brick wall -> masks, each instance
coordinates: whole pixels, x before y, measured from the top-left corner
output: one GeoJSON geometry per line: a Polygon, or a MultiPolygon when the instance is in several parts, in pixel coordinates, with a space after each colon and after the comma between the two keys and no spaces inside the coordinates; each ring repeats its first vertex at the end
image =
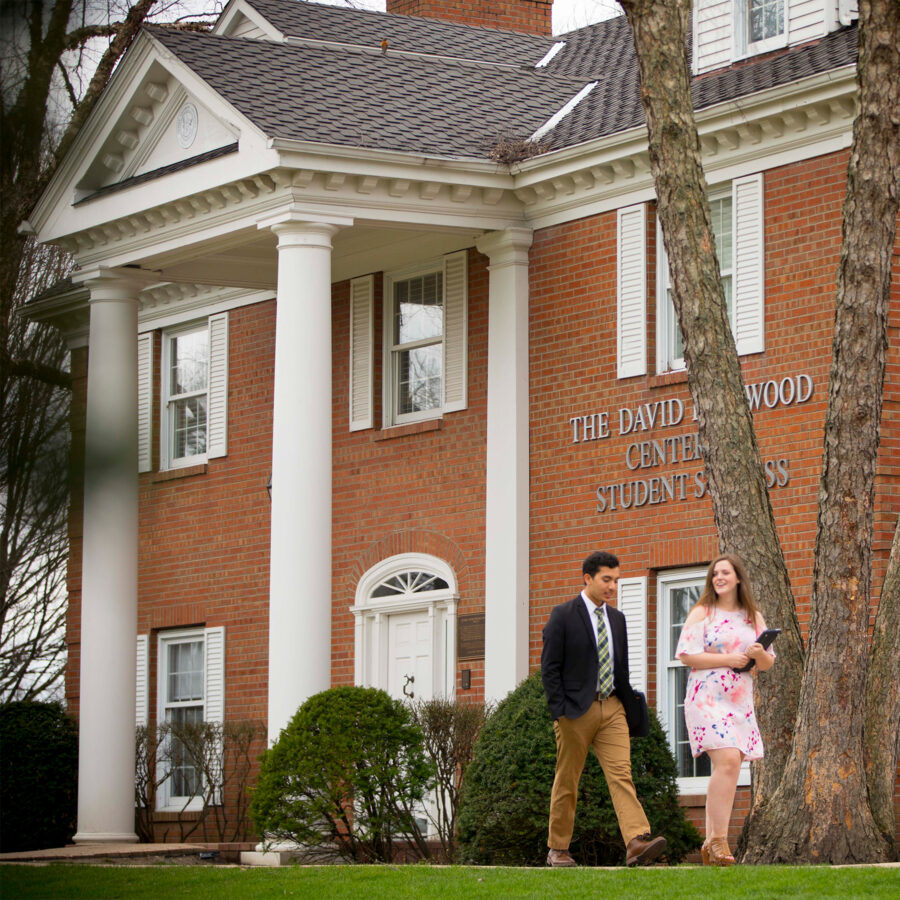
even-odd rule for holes
{"type": "MultiPolygon", "coordinates": [[[[626,447],[634,441],[692,432],[689,394],[684,374],[616,379],[616,212],[538,231],[531,250],[531,586],[531,666],[539,666],[541,628],[552,606],[578,592],[581,560],[592,548],[609,549],[621,555],[623,576],[650,575],[648,606],[648,661],[651,703],[656,701],[656,574],[665,569],[705,565],[718,549],[709,497],[695,500],[688,489],[686,499],[633,510],[597,511],[597,485],[700,469],[702,462],[681,463],[634,473],[625,464],[626,447]],[[613,417],[619,409],[673,398],[681,399],[687,411],[683,425],[622,436],[613,428],[609,439],[573,444],[570,417],[607,410],[613,417]]],[[[841,204],[845,186],[847,154],[837,153],[769,171],[765,174],[766,350],[741,361],[746,384],[805,373],[811,377],[815,392],[808,402],[757,411],[754,421],[763,459],[785,459],[791,481],[770,494],[803,629],[808,626],[823,422],[827,401],[835,275],[840,247],[841,204]]],[[[900,510],[898,391],[900,302],[891,306],[889,369],[876,491],[874,590],[877,596],[887,563],[894,523],[900,510]]],[[[648,216],[648,359],[651,373],[655,363],[655,226],[648,216]]],[[[741,791],[732,827],[739,828],[748,791],[741,791]]]]}
{"type": "Polygon", "coordinates": [[[387,13],[434,18],[449,22],[548,36],[552,33],[551,13],[553,0],[387,0],[386,9],[387,13]]]}
{"type": "MultiPolygon", "coordinates": [[[[394,555],[409,552],[434,554],[451,565],[458,579],[459,595],[458,615],[484,612],[486,382],[487,378],[487,259],[471,249],[468,254],[469,285],[468,408],[447,414],[438,422],[382,429],[382,276],[375,277],[375,429],[353,432],[348,431],[349,283],[336,284],[333,294],[334,400],[333,461],[334,469],[332,679],[336,685],[354,682],[354,619],[350,611],[361,576],[374,565],[394,555]]],[[[463,692],[457,675],[459,697],[483,698],[483,662],[461,664],[472,672],[471,690],[463,692]]]]}

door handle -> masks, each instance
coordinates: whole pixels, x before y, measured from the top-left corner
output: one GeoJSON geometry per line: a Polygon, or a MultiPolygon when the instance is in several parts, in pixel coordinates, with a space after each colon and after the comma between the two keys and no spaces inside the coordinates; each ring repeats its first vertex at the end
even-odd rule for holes
{"type": "Polygon", "coordinates": [[[415,676],[406,674],[404,677],[405,681],[402,687],[402,692],[404,696],[411,698],[415,697],[414,691],[407,691],[408,685],[415,683],[415,676]]]}

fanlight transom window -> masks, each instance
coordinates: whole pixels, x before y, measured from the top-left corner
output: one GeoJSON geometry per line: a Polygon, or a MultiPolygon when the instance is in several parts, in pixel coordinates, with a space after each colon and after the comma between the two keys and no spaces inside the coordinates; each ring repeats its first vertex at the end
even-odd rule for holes
{"type": "Polygon", "coordinates": [[[393,596],[439,590],[448,590],[449,586],[446,580],[435,574],[423,571],[405,571],[387,578],[378,584],[371,592],[371,596],[384,598],[393,596]]]}

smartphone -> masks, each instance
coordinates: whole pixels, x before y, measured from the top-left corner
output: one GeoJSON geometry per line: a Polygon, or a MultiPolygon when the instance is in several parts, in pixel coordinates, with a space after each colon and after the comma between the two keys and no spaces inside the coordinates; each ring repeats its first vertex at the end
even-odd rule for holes
{"type": "MultiPolygon", "coordinates": [[[[781,632],[781,629],[773,628],[765,630],[757,637],[756,642],[760,643],[764,649],[767,649],[781,632]]],[[[749,671],[755,664],[755,660],[751,658],[748,664],[741,668],[735,668],[732,670],[739,673],[749,671]]]]}

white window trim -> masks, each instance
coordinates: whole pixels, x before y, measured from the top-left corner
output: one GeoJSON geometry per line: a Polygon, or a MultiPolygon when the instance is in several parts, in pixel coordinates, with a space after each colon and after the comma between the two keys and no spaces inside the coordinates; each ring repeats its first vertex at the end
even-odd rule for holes
{"type": "MultiPolygon", "coordinates": [[[[187,457],[173,458],[172,437],[172,419],[170,407],[170,394],[169,387],[171,356],[171,342],[174,338],[205,330],[209,341],[209,321],[196,321],[189,324],[164,331],[162,337],[161,369],[160,452],[160,470],[183,468],[205,462],[209,459],[207,453],[194,455],[187,457]]],[[[207,383],[206,387],[207,405],[207,451],[209,447],[209,397],[210,393],[209,372],[207,370],[207,383]]]]}
{"type": "MultiPolygon", "coordinates": [[[[160,471],[187,467],[227,455],[229,324],[228,311],[162,330],[162,347],[159,376],[160,382],[160,471]],[[171,434],[171,415],[169,407],[169,367],[171,356],[171,339],[182,335],[205,330],[208,338],[207,405],[207,430],[206,453],[176,459],[172,459],[171,434]]],[[[151,377],[143,367],[152,366],[152,353],[145,353],[139,359],[139,383],[151,377]]],[[[144,461],[149,469],[149,447],[144,461]]],[[[149,407],[149,399],[144,399],[144,405],[149,407]]],[[[149,429],[145,429],[149,440],[149,429]]]]}
{"type": "Polygon", "coordinates": [[[387,428],[420,421],[441,419],[445,414],[467,409],[468,359],[468,271],[467,250],[462,250],[406,268],[385,273],[383,282],[382,375],[382,426],[387,428]],[[393,283],[397,281],[438,272],[442,272],[443,290],[442,374],[441,403],[433,409],[399,415],[395,414],[395,398],[396,376],[393,366],[393,283]]]}
{"type": "MultiPolygon", "coordinates": [[[[670,724],[673,720],[677,698],[670,696],[668,673],[671,668],[683,666],[681,662],[671,663],[668,641],[671,629],[670,607],[666,593],[669,586],[687,581],[705,581],[706,568],[687,568],[660,572],[657,579],[657,710],[660,721],[669,741],[671,751],[675,754],[674,731],[670,724]]],[[[676,783],[680,795],[707,794],[709,776],[693,777],[676,777],[676,783]]],[[[738,786],[750,785],[750,767],[748,762],[743,762],[738,780],[738,786]]]]}
{"type": "Polygon", "coordinates": [[[442,311],[443,321],[440,342],[430,339],[419,342],[410,342],[404,346],[412,349],[420,345],[431,345],[439,343],[442,349],[442,365],[445,355],[444,349],[446,338],[446,287],[443,276],[443,264],[441,258],[407,268],[384,274],[383,321],[384,344],[383,387],[383,403],[385,426],[390,427],[439,418],[443,416],[443,398],[446,376],[445,365],[442,370],[442,403],[431,409],[402,414],[397,412],[397,383],[399,375],[394,366],[393,319],[393,287],[395,282],[438,273],[442,274],[442,311]]]}
{"type": "MultiPolygon", "coordinates": [[[[684,357],[669,359],[674,347],[673,330],[676,326],[673,306],[668,304],[668,291],[670,283],[670,276],[667,253],[665,247],[661,223],[657,217],[657,238],[656,343],[656,360],[657,374],[684,371],[686,366],[684,357]]],[[[730,324],[733,336],[737,342],[736,330],[737,314],[735,292],[735,273],[737,250],[738,231],[735,220],[735,208],[736,204],[732,184],[717,186],[709,190],[708,197],[710,202],[730,196],[732,200],[732,257],[730,269],[732,282],[732,320],[730,324]]],[[[742,355],[740,347],[738,347],[738,355],[742,355]]]]}
{"type": "Polygon", "coordinates": [[[749,28],[749,15],[748,0],[733,0],[734,56],[735,60],[741,59],[788,46],[788,25],[790,0],[784,0],[783,9],[782,32],[772,37],[751,43],[748,38],[749,28]]]}
{"type": "Polygon", "coordinates": [[[456,626],[458,599],[457,580],[451,567],[441,559],[427,554],[405,553],[386,559],[372,567],[362,576],[357,587],[354,606],[350,607],[355,619],[355,684],[384,688],[388,682],[388,618],[391,614],[428,611],[433,620],[432,638],[435,656],[433,671],[433,695],[453,699],[455,695],[456,669],[456,626]],[[409,570],[430,572],[446,582],[449,588],[387,597],[371,597],[372,592],[382,581],[409,570]]]}
{"type": "MultiPolygon", "coordinates": [[[[159,632],[157,642],[157,726],[166,721],[165,679],[167,672],[167,644],[201,640],[203,644],[203,676],[204,680],[203,721],[221,721],[224,717],[224,626],[212,628],[196,628],[159,632]]],[[[191,798],[172,795],[169,791],[169,778],[161,781],[156,796],[156,809],[161,812],[196,811],[203,808],[203,796],[191,798]]],[[[164,773],[161,769],[156,776],[161,779],[164,773]]]]}

